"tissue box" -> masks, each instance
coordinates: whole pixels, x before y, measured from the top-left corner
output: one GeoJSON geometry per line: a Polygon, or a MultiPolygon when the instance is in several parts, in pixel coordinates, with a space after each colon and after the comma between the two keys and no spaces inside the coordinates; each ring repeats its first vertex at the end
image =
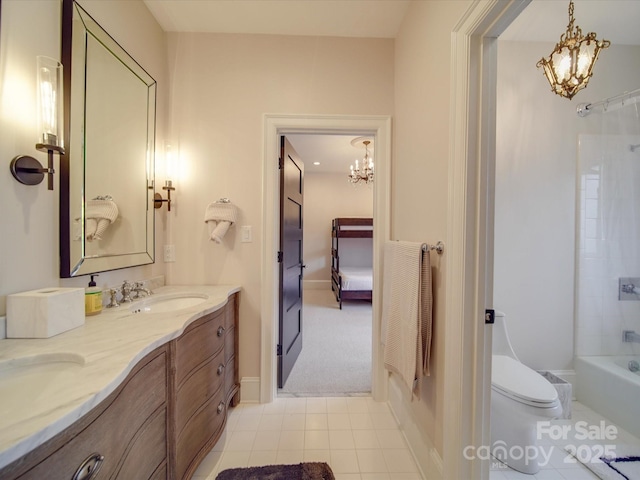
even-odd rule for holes
{"type": "Polygon", "coordinates": [[[84,288],[59,288],[55,287],[42,289],[14,294],[7,296],[7,338],[47,338],[85,324],[84,297],[84,288]]]}

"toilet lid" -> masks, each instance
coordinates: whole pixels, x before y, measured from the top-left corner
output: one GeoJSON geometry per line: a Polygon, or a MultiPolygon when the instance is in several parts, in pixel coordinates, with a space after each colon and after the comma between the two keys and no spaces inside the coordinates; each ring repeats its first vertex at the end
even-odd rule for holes
{"type": "Polygon", "coordinates": [[[492,386],[508,396],[524,403],[532,405],[548,407],[558,399],[558,395],[556,390],[548,380],[535,371],[516,360],[510,357],[502,355],[492,355],[492,386]]]}

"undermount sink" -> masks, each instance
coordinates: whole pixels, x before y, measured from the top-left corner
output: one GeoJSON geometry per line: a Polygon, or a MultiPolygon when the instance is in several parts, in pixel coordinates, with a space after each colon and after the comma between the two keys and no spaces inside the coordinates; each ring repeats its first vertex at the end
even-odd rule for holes
{"type": "Polygon", "coordinates": [[[62,385],[71,385],[78,372],[84,367],[85,359],[80,355],[69,353],[47,353],[10,359],[0,361],[0,406],[0,416],[8,415],[25,402],[31,402],[39,398],[47,398],[51,393],[62,385]]]}
{"type": "Polygon", "coordinates": [[[173,311],[191,307],[208,300],[209,295],[191,292],[169,294],[157,296],[153,296],[145,299],[140,302],[136,302],[128,308],[133,314],[141,313],[160,313],[173,311]]]}

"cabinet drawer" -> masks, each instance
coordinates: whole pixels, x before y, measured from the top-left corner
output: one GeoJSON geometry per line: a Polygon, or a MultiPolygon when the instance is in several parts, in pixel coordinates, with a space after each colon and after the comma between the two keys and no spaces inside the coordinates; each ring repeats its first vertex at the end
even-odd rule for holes
{"type": "Polygon", "coordinates": [[[225,318],[224,311],[221,310],[205,317],[200,321],[190,326],[186,332],[177,340],[176,347],[175,363],[176,375],[176,385],[180,386],[187,376],[193,369],[212,355],[218,352],[224,346],[225,331],[224,324],[225,318]]]}
{"type": "Polygon", "coordinates": [[[166,458],[167,445],[166,440],[166,425],[167,415],[166,408],[163,407],[157,411],[141,429],[139,433],[133,442],[117,474],[117,478],[124,480],[131,479],[150,479],[155,477],[154,473],[166,458]]]}
{"type": "Polygon", "coordinates": [[[165,414],[157,414],[165,404],[167,395],[166,382],[166,355],[164,352],[154,358],[123,382],[122,387],[113,397],[109,396],[105,402],[111,402],[102,413],[91,423],[80,429],[73,426],[61,433],[71,439],[34,467],[18,478],[22,480],[32,479],[37,480],[69,480],[84,461],[94,453],[99,453],[105,457],[98,478],[148,478],[166,457],[165,414]],[[124,468],[128,472],[130,468],[130,461],[142,454],[153,457],[151,463],[155,462],[146,477],[119,476],[118,471],[124,468]],[[131,448],[137,452],[127,460],[126,451],[131,448]],[[151,419],[155,411],[157,415],[151,419]]]}
{"type": "Polygon", "coordinates": [[[224,377],[224,371],[223,352],[221,351],[204,364],[196,369],[193,374],[187,377],[177,392],[175,413],[176,423],[176,431],[179,435],[185,425],[199,407],[205,403],[222,385],[224,377]],[[218,373],[219,366],[222,370],[218,373]]]}
{"type": "Polygon", "coordinates": [[[181,433],[177,438],[176,459],[176,478],[183,479],[188,469],[194,470],[197,465],[208,452],[221,432],[226,418],[226,407],[223,400],[223,390],[221,387],[208,402],[190,418],[181,433]]]}

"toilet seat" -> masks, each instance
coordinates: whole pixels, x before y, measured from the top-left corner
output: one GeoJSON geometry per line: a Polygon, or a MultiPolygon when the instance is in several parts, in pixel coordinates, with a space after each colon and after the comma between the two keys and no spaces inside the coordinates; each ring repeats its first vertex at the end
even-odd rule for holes
{"type": "Polygon", "coordinates": [[[554,408],[558,403],[558,395],[556,389],[541,375],[513,358],[503,355],[492,355],[492,388],[496,390],[500,393],[514,400],[524,404],[540,408],[554,408]]]}

